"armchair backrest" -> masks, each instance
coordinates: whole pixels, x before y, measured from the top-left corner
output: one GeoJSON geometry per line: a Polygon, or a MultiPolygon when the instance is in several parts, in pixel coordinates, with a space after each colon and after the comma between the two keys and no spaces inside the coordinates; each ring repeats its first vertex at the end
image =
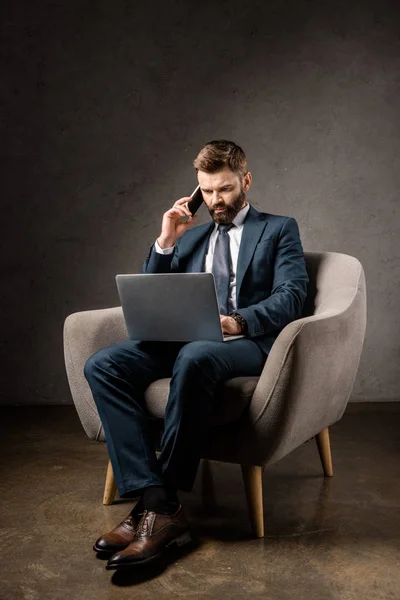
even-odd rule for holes
{"type": "Polygon", "coordinates": [[[350,302],[356,291],[361,286],[365,295],[365,285],[362,266],[356,258],[345,254],[330,252],[305,252],[305,257],[308,274],[310,279],[307,297],[304,310],[304,316],[309,316],[315,314],[319,314],[328,308],[331,309],[337,304],[338,308],[343,308],[346,301],[350,302]]]}

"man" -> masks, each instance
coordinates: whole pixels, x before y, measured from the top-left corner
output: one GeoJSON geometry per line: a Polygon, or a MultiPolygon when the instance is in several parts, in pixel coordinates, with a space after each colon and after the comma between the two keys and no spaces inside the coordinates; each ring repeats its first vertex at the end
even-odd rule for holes
{"type": "Polygon", "coordinates": [[[85,365],[85,375],[91,388],[105,432],[108,449],[120,496],[140,498],[126,519],[113,530],[96,541],[94,550],[112,555],[106,568],[112,569],[146,563],[160,556],[171,544],[185,544],[191,540],[189,526],[177,496],[177,490],[191,491],[201,455],[201,447],[206,443],[212,421],[215,392],[219,384],[233,377],[260,375],[271,347],[279,332],[291,321],[301,317],[308,281],[303,252],[296,221],[292,218],[257,212],[245,198],[253,180],[243,150],[231,141],[219,140],[207,143],[194,161],[201,192],[212,219],[210,223],[192,228],[196,216],[192,217],[186,205],[190,198],[180,198],[163,216],[160,235],[150,250],[142,269],[143,273],[187,272],[214,272],[223,333],[245,335],[229,342],[198,341],[187,343],[125,341],[102,349],[90,358],[85,365]],[[144,401],[144,392],[152,381],[171,376],[169,399],[166,407],[160,456],[156,455],[149,432],[149,420],[144,401]]]}

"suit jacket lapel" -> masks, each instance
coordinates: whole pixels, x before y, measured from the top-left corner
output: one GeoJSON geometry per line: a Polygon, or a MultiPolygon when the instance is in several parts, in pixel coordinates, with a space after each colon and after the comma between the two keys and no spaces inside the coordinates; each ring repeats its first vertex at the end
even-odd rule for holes
{"type": "Polygon", "coordinates": [[[237,267],[236,282],[236,298],[238,302],[240,292],[244,276],[254,253],[257,244],[263,232],[267,222],[267,217],[261,214],[251,206],[244,222],[243,230],[239,252],[237,267]]]}

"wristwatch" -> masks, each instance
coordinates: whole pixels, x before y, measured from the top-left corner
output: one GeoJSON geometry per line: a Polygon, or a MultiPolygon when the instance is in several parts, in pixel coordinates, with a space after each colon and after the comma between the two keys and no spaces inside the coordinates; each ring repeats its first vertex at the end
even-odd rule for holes
{"type": "Polygon", "coordinates": [[[233,312],[228,315],[231,317],[240,325],[242,334],[247,334],[248,328],[246,320],[239,314],[235,312],[233,312]]]}

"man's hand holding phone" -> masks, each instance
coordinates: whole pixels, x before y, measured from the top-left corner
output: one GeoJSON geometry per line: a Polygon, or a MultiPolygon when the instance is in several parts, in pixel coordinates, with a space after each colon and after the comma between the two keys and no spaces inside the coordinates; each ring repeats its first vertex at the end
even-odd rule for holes
{"type": "Polygon", "coordinates": [[[196,218],[195,214],[203,202],[203,198],[199,184],[191,196],[182,198],[176,201],[173,207],[163,215],[162,226],[160,237],[156,240],[161,248],[171,248],[182,235],[193,223],[196,218]]]}
{"type": "Polygon", "coordinates": [[[183,235],[187,229],[191,227],[197,215],[192,216],[192,215],[186,205],[191,199],[191,196],[179,199],[175,202],[172,208],[167,211],[163,216],[161,233],[157,241],[161,248],[169,248],[175,245],[176,241],[183,235]],[[182,217],[189,217],[186,222],[182,222],[182,217]]]}

